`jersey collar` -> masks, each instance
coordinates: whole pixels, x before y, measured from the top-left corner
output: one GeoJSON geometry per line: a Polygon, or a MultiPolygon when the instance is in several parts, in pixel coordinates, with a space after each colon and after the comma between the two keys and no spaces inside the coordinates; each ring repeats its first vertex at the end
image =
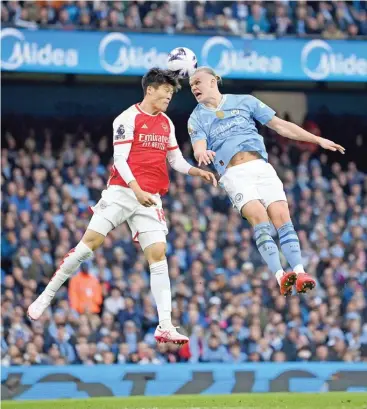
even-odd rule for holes
{"type": "Polygon", "coordinates": [[[136,109],[141,113],[142,113],[149,116],[155,117],[161,114],[161,112],[158,113],[154,115],[152,114],[150,114],[144,111],[140,108],[140,103],[136,103],[138,104],[135,104],[136,109]]]}
{"type": "Polygon", "coordinates": [[[224,104],[226,100],[227,95],[223,93],[222,98],[219,104],[216,108],[210,108],[204,105],[205,104],[200,104],[203,108],[209,111],[214,112],[220,110],[224,104]]]}

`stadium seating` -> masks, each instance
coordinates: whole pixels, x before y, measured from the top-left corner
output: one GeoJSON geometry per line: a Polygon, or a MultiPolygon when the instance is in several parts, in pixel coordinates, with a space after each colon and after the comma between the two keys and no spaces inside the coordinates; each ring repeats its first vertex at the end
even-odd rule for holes
{"type": "MultiPolygon", "coordinates": [[[[88,206],[98,200],[106,182],[111,161],[108,137],[92,139],[88,123],[75,125],[74,132],[60,136],[57,128],[45,128],[41,121],[36,128],[26,127],[27,133],[21,132],[16,125],[7,127],[2,148],[2,336],[1,340],[3,365],[130,363],[196,362],[321,361],[367,361],[367,274],[366,267],[367,213],[367,178],[352,161],[340,166],[335,157],[309,150],[309,146],[282,142],[269,130],[267,137],[270,159],[284,183],[294,223],[299,233],[306,270],[317,279],[318,287],[310,296],[281,297],[275,280],[264,265],[253,241],[250,227],[231,206],[223,191],[204,184],[199,180],[173,173],[170,194],[163,199],[169,224],[168,256],[174,301],[173,319],[190,337],[190,345],[180,349],[172,345],[157,345],[152,335],[158,319],[149,287],[148,270],[141,250],[132,243],[128,227],[124,225],[113,231],[90,263],[82,266],[90,274],[91,291],[78,289],[77,276],[57,294],[56,302],[40,321],[31,323],[25,317],[26,308],[45,286],[65,253],[79,241],[89,221],[88,206]],[[88,302],[91,293],[94,303],[88,302]]],[[[320,127],[324,136],[336,131],[335,138],[341,140],[330,119],[324,122],[316,120],[308,126],[320,127]]],[[[359,141],[357,133],[348,137],[348,148],[359,141]]],[[[356,129],[345,117],[342,129],[356,129]]]]}
{"type": "Polygon", "coordinates": [[[176,32],[191,33],[216,33],[236,35],[248,35],[299,36],[321,36],[329,39],[352,38],[367,35],[367,9],[366,2],[360,1],[347,2],[343,1],[298,2],[246,1],[179,1],[173,2],[151,1],[29,1],[3,1],[2,6],[2,25],[33,29],[46,28],[65,30],[92,30],[152,31],[172,33],[176,32]]]}

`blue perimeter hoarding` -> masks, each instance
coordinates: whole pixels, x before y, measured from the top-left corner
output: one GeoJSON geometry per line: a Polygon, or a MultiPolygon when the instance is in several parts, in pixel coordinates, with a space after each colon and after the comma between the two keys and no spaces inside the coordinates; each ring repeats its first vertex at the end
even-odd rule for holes
{"type": "Polygon", "coordinates": [[[348,363],[328,362],[312,363],[294,362],[290,363],[207,364],[128,365],[102,365],[42,366],[2,368],[1,375],[2,385],[1,398],[19,400],[42,399],[80,398],[104,396],[159,395],[188,394],[221,394],[255,392],[325,392],[334,391],[367,392],[367,363],[348,363]]]}
{"type": "Polygon", "coordinates": [[[236,79],[318,81],[367,82],[367,41],[339,40],[330,41],[319,39],[244,39],[237,37],[154,34],[141,34],[114,32],[98,32],[58,31],[44,30],[34,31],[11,28],[3,28],[1,32],[1,69],[6,71],[84,74],[141,75],[154,66],[166,67],[167,53],[175,47],[184,46],[190,48],[196,53],[200,65],[210,65],[222,76],[236,79]]]}

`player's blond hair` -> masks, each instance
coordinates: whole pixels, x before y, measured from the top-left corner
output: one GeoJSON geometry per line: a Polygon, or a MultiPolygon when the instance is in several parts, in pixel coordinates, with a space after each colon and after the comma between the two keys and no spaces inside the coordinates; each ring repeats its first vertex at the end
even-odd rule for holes
{"type": "Polygon", "coordinates": [[[202,66],[202,67],[197,68],[191,77],[198,73],[199,72],[204,72],[210,75],[211,75],[216,78],[218,85],[221,84],[222,84],[222,78],[210,67],[206,66],[202,66]]]}

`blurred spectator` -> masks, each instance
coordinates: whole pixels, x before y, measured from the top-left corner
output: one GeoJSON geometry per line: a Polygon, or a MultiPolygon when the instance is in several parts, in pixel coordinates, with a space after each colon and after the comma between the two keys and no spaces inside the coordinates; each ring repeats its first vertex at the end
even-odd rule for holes
{"type": "Polygon", "coordinates": [[[229,355],[228,362],[231,363],[236,364],[245,362],[247,359],[247,357],[245,353],[241,352],[241,347],[239,343],[232,345],[229,350],[229,355]]]}
{"type": "Polygon", "coordinates": [[[337,27],[335,23],[333,22],[329,22],[328,24],[327,22],[326,29],[322,32],[322,36],[327,39],[341,39],[345,38],[345,34],[339,29],[337,27]]]}
{"type": "Polygon", "coordinates": [[[357,24],[359,28],[359,34],[363,36],[366,36],[367,34],[367,10],[361,10],[357,16],[357,24]]]}
{"type": "Polygon", "coordinates": [[[89,272],[88,264],[82,263],[80,267],[80,272],[78,273],[70,279],[69,290],[70,307],[80,314],[87,313],[99,313],[100,311],[103,300],[102,295],[102,288],[97,278],[93,277],[89,272]]]}
{"type": "Polygon", "coordinates": [[[70,17],[69,13],[67,9],[63,9],[59,11],[58,18],[56,25],[56,27],[62,29],[67,30],[71,30],[75,29],[75,26],[72,21],[70,17]]]}
{"type": "Polygon", "coordinates": [[[282,5],[278,5],[276,8],[275,15],[272,20],[271,25],[270,31],[274,33],[279,36],[283,36],[287,34],[291,34],[293,32],[293,28],[292,23],[289,17],[288,18],[286,7],[282,5]]]}
{"type": "Polygon", "coordinates": [[[221,345],[220,339],[217,336],[213,335],[208,339],[208,344],[204,347],[202,359],[205,362],[212,362],[210,363],[216,362],[214,363],[226,362],[229,360],[229,356],[227,351],[224,345],[221,345]]]}
{"type": "Polygon", "coordinates": [[[251,14],[247,20],[247,30],[249,33],[256,34],[268,33],[270,29],[270,25],[266,16],[266,12],[259,4],[255,3],[251,5],[251,14]]]}

